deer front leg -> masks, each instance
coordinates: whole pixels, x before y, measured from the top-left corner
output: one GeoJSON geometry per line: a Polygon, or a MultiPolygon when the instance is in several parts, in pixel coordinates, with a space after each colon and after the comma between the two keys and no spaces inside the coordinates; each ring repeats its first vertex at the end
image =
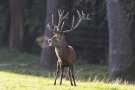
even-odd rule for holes
{"type": "Polygon", "coordinates": [[[57,76],[58,76],[60,68],[60,65],[57,61],[57,69],[55,74],[55,78],[54,85],[56,85],[57,76]]]}
{"type": "Polygon", "coordinates": [[[61,72],[60,83],[61,86],[62,84],[63,73],[64,67],[61,65],[60,64],[61,72]]]}

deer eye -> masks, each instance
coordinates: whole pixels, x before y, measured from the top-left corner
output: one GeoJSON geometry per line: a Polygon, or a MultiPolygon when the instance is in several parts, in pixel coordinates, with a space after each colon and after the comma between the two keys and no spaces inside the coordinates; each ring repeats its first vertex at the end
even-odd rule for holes
{"type": "Polygon", "coordinates": [[[55,40],[59,40],[59,37],[54,37],[55,40]]]}
{"type": "Polygon", "coordinates": [[[59,37],[56,37],[57,40],[59,40],[59,37]]]}

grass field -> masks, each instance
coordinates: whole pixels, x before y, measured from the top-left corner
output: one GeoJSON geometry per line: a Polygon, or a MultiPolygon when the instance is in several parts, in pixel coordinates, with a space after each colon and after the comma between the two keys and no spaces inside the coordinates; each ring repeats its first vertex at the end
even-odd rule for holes
{"type": "Polygon", "coordinates": [[[120,82],[122,81],[118,79],[110,82],[109,81],[105,76],[107,70],[107,66],[102,65],[98,65],[80,64],[75,64],[75,72],[77,87],[75,87],[71,86],[69,81],[64,78],[63,81],[63,85],[60,86],[59,84],[60,80],[58,78],[57,83],[57,85],[55,86],[53,85],[54,79],[54,71],[49,71],[41,67],[40,67],[39,63],[40,61],[40,57],[35,55],[30,55],[26,53],[21,53],[13,50],[5,49],[0,49],[0,90],[135,90],[135,85],[133,84],[128,84],[128,82],[120,82]]]}

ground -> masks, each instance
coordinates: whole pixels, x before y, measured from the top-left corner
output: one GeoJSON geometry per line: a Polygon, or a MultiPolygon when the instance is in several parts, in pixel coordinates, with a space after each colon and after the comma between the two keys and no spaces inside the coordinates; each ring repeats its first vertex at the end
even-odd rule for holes
{"type": "Polygon", "coordinates": [[[135,90],[135,86],[134,84],[130,84],[126,81],[122,82],[121,79],[117,79],[112,81],[111,82],[107,76],[106,78],[106,72],[108,67],[105,65],[92,65],[84,63],[75,63],[74,67],[75,69],[75,75],[76,79],[77,87],[71,86],[69,81],[70,80],[66,79],[66,68],[65,70],[63,82],[63,85],[60,86],[59,84],[60,80],[58,78],[57,83],[57,85],[55,86],[53,85],[54,79],[55,69],[54,71],[50,71],[45,69],[41,67],[40,66],[39,61],[40,63],[40,56],[35,55],[31,55],[27,53],[24,53],[13,50],[7,49],[0,49],[0,90],[46,90],[44,89],[53,90],[83,90],[81,89],[86,90],[135,90]]]}

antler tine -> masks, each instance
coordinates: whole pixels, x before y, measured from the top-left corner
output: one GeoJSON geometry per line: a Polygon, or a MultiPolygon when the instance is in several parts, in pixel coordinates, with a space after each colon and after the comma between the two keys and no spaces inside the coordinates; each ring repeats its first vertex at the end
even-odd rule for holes
{"type": "Polygon", "coordinates": [[[56,26],[54,23],[54,19],[52,14],[52,24],[55,28],[56,26]]]}
{"type": "Polygon", "coordinates": [[[64,24],[64,23],[63,21],[60,31],[62,31],[64,24]]]}
{"type": "Polygon", "coordinates": [[[55,30],[51,28],[48,22],[47,27],[48,29],[52,31],[53,31],[55,30]]]}
{"type": "Polygon", "coordinates": [[[64,12],[64,10],[62,11],[60,10],[62,9],[58,10],[59,18],[63,16],[64,12]]]}
{"type": "Polygon", "coordinates": [[[63,17],[64,11],[64,9],[61,13],[61,17],[63,17]]]}
{"type": "Polygon", "coordinates": [[[66,33],[76,29],[78,27],[82,21],[83,20],[90,20],[89,15],[89,13],[85,19],[85,15],[82,10],[82,16],[78,10],[77,11],[79,17],[79,20],[77,24],[74,26],[74,17],[73,15],[72,25],[71,29],[63,31],[63,33],[66,33]]]}
{"type": "Polygon", "coordinates": [[[47,28],[52,31],[58,31],[58,32],[62,30],[64,25],[64,22],[62,23],[62,20],[69,18],[67,16],[69,15],[69,12],[66,15],[63,16],[64,13],[64,10],[62,11],[61,9],[58,9],[59,21],[58,21],[58,25],[55,25],[55,23],[54,23],[54,18],[52,14],[52,24],[54,26],[54,29],[53,29],[50,27],[49,23],[47,24],[47,28]],[[61,24],[62,23],[62,25],[61,24]],[[60,27],[60,26],[62,26],[60,27]]]}
{"type": "MultiPolygon", "coordinates": [[[[64,10],[63,11],[59,10],[58,9],[59,19],[58,26],[57,27],[57,31],[60,31],[60,26],[62,22],[63,18],[64,10]]],[[[62,26],[61,28],[63,28],[62,26]]]]}
{"type": "Polygon", "coordinates": [[[77,11],[79,18],[80,19],[81,19],[81,15],[79,11],[77,9],[77,11]]]}
{"type": "Polygon", "coordinates": [[[58,13],[60,16],[61,11],[62,10],[58,9],[58,13]]]}
{"type": "Polygon", "coordinates": [[[63,20],[68,18],[67,15],[68,17],[69,13],[68,11],[67,14],[62,18],[63,20]]]}
{"type": "Polygon", "coordinates": [[[92,18],[89,18],[89,13],[85,19],[85,15],[82,10],[82,19],[85,20],[90,20],[92,18]]]}
{"type": "Polygon", "coordinates": [[[74,26],[74,16],[73,14],[72,26],[73,29],[74,26]]]}
{"type": "Polygon", "coordinates": [[[90,20],[92,18],[89,18],[89,13],[85,19],[85,17],[82,19],[86,20],[90,20]]]}
{"type": "Polygon", "coordinates": [[[60,31],[62,31],[64,24],[64,22],[62,23],[62,20],[69,18],[67,16],[69,15],[69,11],[63,18],[64,11],[64,9],[62,13],[61,11],[61,14],[59,16],[59,22],[58,27],[60,27],[61,23],[63,24],[62,25],[60,31]]]}
{"type": "Polygon", "coordinates": [[[85,14],[83,13],[83,9],[82,11],[82,18],[85,18],[85,14]]]}

